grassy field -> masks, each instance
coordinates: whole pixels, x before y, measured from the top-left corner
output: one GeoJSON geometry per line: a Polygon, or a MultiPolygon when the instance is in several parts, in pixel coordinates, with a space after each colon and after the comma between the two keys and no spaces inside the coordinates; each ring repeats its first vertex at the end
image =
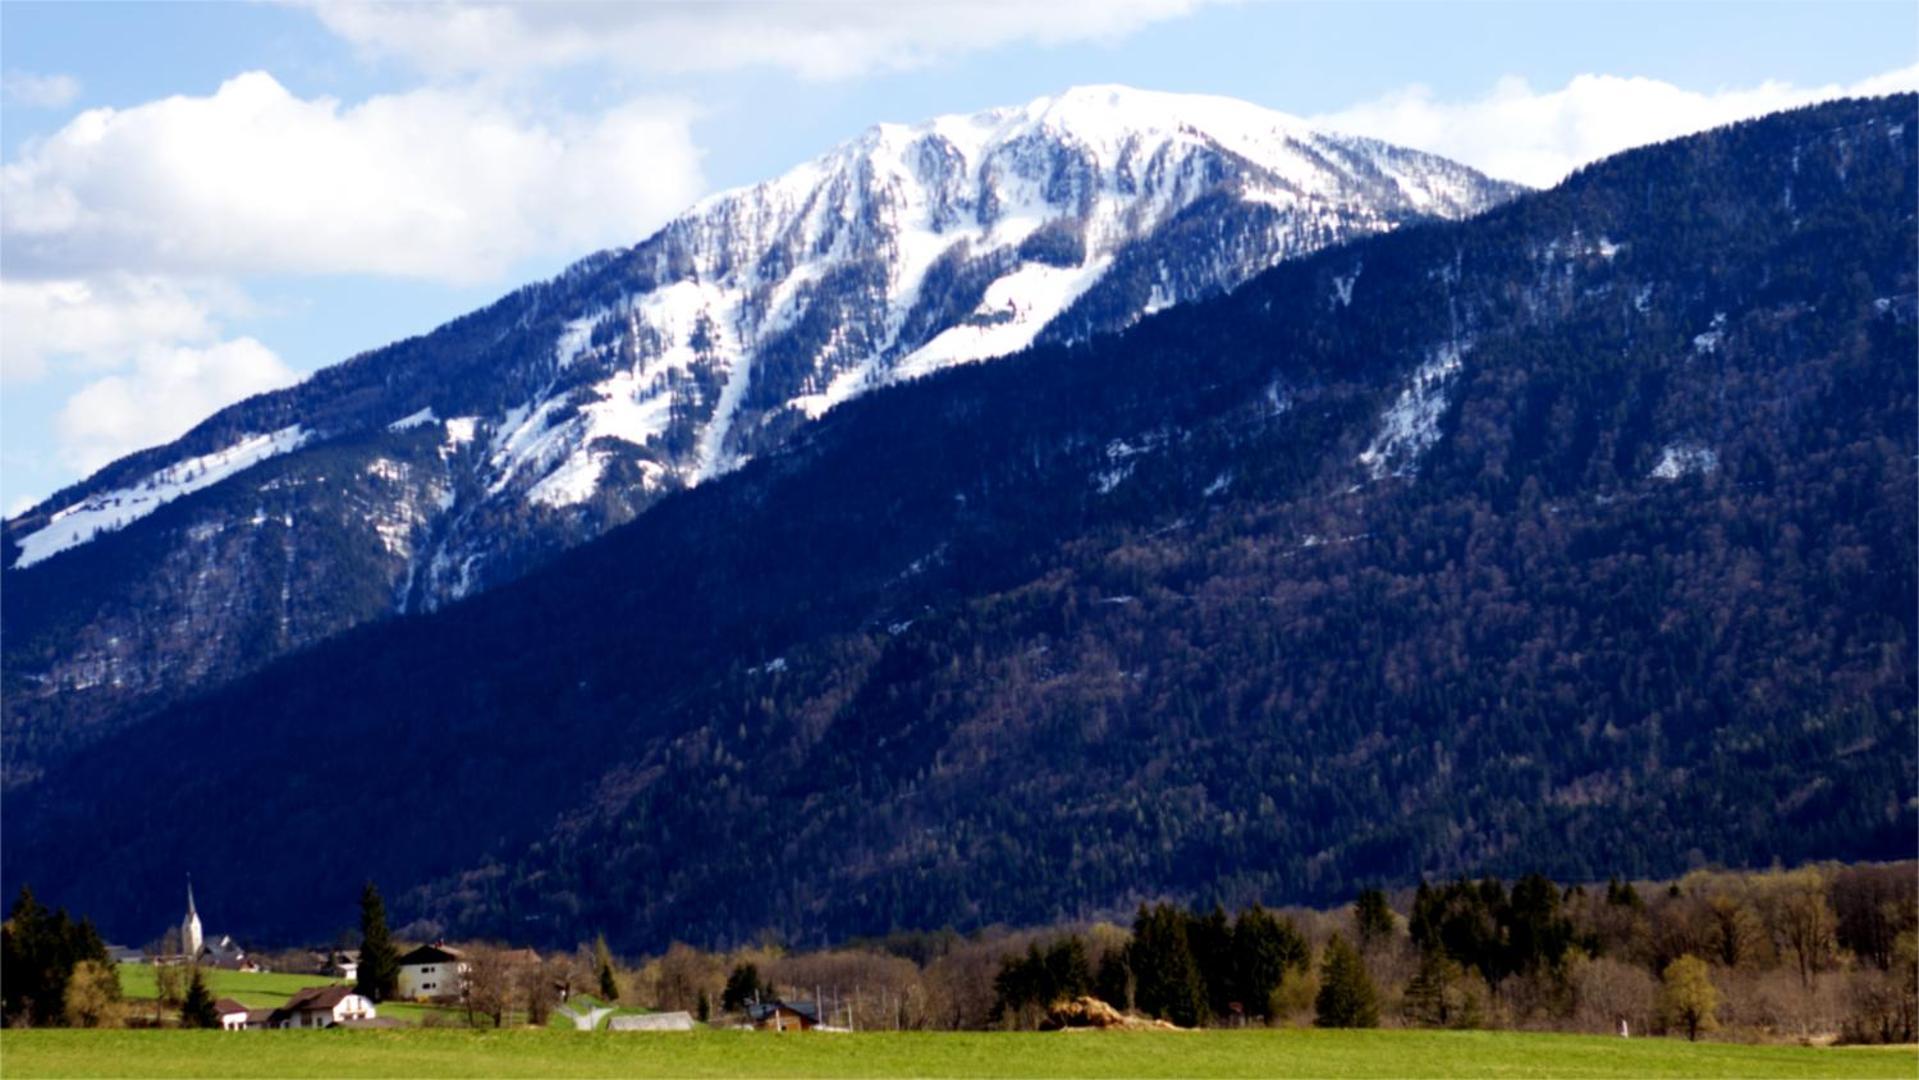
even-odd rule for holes
{"type": "MultiPolygon", "coordinates": [[[[208,968],[202,972],[209,989],[215,998],[228,997],[250,1006],[272,1006],[281,1004],[299,990],[309,986],[327,985],[339,981],[322,976],[272,973],[247,973],[208,968]]],[[[152,999],[157,992],[155,967],[144,964],[119,964],[117,968],[123,997],[131,999],[152,999]]]]}
{"type": "MultiPolygon", "coordinates": [[[[270,973],[247,973],[208,968],[203,974],[214,998],[230,998],[248,1007],[274,1007],[282,1004],[298,991],[307,987],[327,985],[340,981],[317,975],[270,973]]],[[[129,1000],[150,1001],[157,993],[155,967],[142,964],[119,964],[117,968],[123,997],[129,1000]]],[[[414,1024],[420,1024],[429,1014],[447,1011],[436,1007],[407,1003],[389,1002],[377,1006],[378,1015],[414,1024]]],[[[145,1006],[135,1006],[136,1013],[140,1013],[145,1006]]]]}
{"type": "Polygon", "coordinates": [[[1300,1030],[1185,1033],[867,1033],[848,1035],[776,1035],[755,1032],[705,1031],[689,1034],[600,1034],[526,1029],[498,1032],[440,1030],[256,1032],[31,1030],[0,1035],[0,1072],[9,1077],[729,1077],[1567,1077],[1912,1077],[1919,1072],[1919,1050],[1899,1049],[1820,1049],[1518,1033],[1300,1030]]]}

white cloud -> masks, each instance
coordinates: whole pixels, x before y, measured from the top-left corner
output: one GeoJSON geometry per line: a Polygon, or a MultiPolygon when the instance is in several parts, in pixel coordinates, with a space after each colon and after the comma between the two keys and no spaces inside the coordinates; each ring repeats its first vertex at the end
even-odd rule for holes
{"type": "Polygon", "coordinates": [[[177,96],[122,110],[87,110],[50,136],[30,142],[0,172],[0,232],[11,277],[74,277],[109,269],[171,274],[374,273],[466,282],[492,280],[523,256],[574,253],[641,239],[700,194],[702,183],[686,104],[638,100],[594,116],[536,119],[477,89],[421,89],[344,107],[333,98],[299,99],[262,71],[235,76],[206,98],[177,96]]]}
{"type": "Polygon", "coordinates": [[[1150,23],[1187,14],[1205,0],[833,0],[829,2],[715,2],[660,0],[647,3],[553,2],[533,4],[384,2],[380,0],[330,0],[312,7],[327,28],[369,53],[396,57],[436,75],[487,74],[603,62],[634,70],[675,73],[771,67],[812,79],[837,79],[874,71],[912,68],[969,52],[1021,41],[1045,44],[1118,39],[1150,23]]]}
{"type": "Polygon", "coordinates": [[[217,282],[185,282],[163,277],[107,273],[92,279],[70,278],[24,281],[0,279],[0,381],[17,383],[41,378],[54,360],[70,360],[85,368],[120,367],[140,347],[157,342],[209,342],[219,335],[215,315],[243,313],[249,306],[236,290],[217,282]]]}
{"type": "Polygon", "coordinates": [[[1620,151],[1779,110],[1847,95],[1870,96],[1919,87],[1919,64],[1852,84],[1803,87],[1773,80],[1751,87],[1700,92],[1655,79],[1582,74],[1558,90],[1536,91],[1522,78],[1507,76],[1482,98],[1443,102],[1424,86],[1413,86],[1381,98],[1313,118],[1316,126],[1364,135],[1441,154],[1500,177],[1539,186],[1551,185],[1579,166],[1620,151]]]}
{"type": "Polygon", "coordinates": [[[254,394],[294,384],[300,377],[266,346],[248,336],[202,348],[190,346],[153,347],[142,351],[130,372],[106,376],[89,384],[70,397],[54,419],[61,460],[75,471],[86,474],[132,451],[173,440],[217,409],[254,394]]]}
{"type": "Polygon", "coordinates": [[[33,108],[59,108],[69,104],[79,96],[82,86],[76,78],[63,74],[44,75],[12,69],[0,77],[0,94],[8,104],[33,108]]]}

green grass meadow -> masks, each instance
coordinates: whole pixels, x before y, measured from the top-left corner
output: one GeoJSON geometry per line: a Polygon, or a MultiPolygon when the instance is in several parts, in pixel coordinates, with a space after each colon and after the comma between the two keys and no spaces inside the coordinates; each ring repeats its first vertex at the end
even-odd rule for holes
{"type": "MultiPolygon", "coordinates": [[[[208,968],[202,973],[209,990],[216,999],[229,998],[249,1007],[275,1007],[284,1003],[295,993],[307,987],[328,985],[341,981],[318,975],[240,972],[208,968]]],[[[143,964],[119,964],[117,968],[123,998],[133,1003],[136,1016],[149,1011],[157,990],[155,967],[143,964]]],[[[438,1007],[401,1002],[387,1002],[377,1006],[378,1015],[420,1025],[429,1014],[448,1012],[438,1007]]]]}
{"type": "Polygon", "coordinates": [[[1806,1048],[1500,1032],[1266,1030],[1175,1032],[777,1034],[711,1030],[692,1033],[612,1034],[529,1029],[499,1031],[415,1030],[245,1032],[28,1030],[0,1035],[0,1073],[8,1077],[937,1077],[1570,1077],[1912,1077],[1919,1073],[1916,1049],[1806,1048]]]}

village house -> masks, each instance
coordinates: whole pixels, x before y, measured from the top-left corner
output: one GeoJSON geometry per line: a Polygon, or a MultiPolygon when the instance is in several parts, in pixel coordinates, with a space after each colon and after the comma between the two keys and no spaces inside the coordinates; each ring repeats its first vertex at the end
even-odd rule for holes
{"type": "Polygon", "coordinates": [[[303,988],[284,1005],[272,1011],[266,1026],[285,1029],[322,1028],[352,1021],[373,1020],[378,1015],[372,1002],[345,985],[303,988]]]}
{"type": "Polygon", "coordinates": [[[462,992],[466,967],[459,951],[437,942],[413,949],[400,957],[398,963],[397,996],[405,1000],[413,1000],[458,997],[462,992]]]}
{"type": "Polygon", "coordinates": [[[350,982],[357,981],[360,950],[333,950],[321,964],[319,970],[320,974],[350,982]]]}
{"type": "Polygon", "coordinates": [[[243,1030],[249,1026],[248,1019],[251,1010],[246,1006],[228,998],[221,998],[215,1002],[215,1010],[223,1030],[243,1030]]]}
{"type": "Polygon", "coordinates": [[[779,1032],[813,1030],[818,1024],[817,1006],[810,1002],[788,1002],[776,1000],[768,1002],[750,1004],[746,1011],[749,1025],[754,1028],[779,1032]]]}

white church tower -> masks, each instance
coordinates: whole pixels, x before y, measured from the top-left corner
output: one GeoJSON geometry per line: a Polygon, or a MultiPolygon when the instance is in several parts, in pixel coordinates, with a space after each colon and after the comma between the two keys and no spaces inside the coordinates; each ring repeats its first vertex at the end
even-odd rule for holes
{"type": "Polygon", "coordinates": [[[187,911],[181,927],[181,946],[183,955],[190,961],[197,958],[203,946],[203,931],[201,922],[195,907],[190,874],[188,874],[187,911]]]}

